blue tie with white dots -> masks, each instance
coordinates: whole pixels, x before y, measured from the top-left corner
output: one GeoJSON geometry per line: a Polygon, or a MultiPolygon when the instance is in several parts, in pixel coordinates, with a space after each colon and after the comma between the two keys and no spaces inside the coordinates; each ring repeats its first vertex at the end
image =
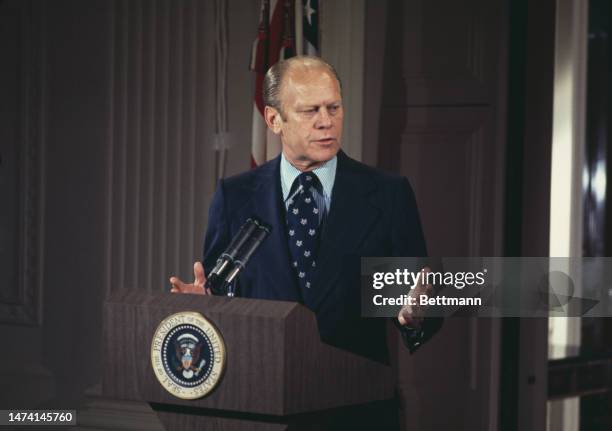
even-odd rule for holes
{"type": "Polygon", "coordinates": [[[316,265],[316,257],[318,249],[320,210],[312,192],[314,188],[322,195],[322,186],[317,176],[311,172],[304,172],[297,177],[292,186],[289,196],[287,214],[288,241],[291,258],[291,262],[301,288],[311,289],[312,278],[316,265]]]}

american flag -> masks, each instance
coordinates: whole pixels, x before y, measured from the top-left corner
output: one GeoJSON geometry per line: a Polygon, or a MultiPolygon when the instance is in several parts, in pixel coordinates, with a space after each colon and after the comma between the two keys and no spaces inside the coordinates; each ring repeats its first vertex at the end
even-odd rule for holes
{"type": "Polygon", "coordinates": [[[300,0],[303,6],[302,23],[302,30],[304,47],[302,53],[308,55],[319,55],[319,0],[300,0]]]}
{"type": "Polygon", "coordinates": [[[319,51],[319,0],[263,0],[257,37],[253,44],[250,68],[256,75],[255,93],[253,113],[251,166],[255,167],[275,157],[280,153],[281,147],[280,138],[268,130],[263,117],[264,107],[262,95],[262,85],[264,76],[269,67],[279,61],[299,54],[318,55],[319,51]],[[296,40],[296,32],[299,36],[296,40]]]}

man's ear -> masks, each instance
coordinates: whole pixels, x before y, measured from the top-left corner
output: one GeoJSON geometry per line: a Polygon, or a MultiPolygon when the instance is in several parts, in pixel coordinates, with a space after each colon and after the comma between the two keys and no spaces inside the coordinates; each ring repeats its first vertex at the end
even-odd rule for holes
{"type": "Polygon", "coordinates": [[[280,113],[274,108],[270,106],[265,106],[264,113],[264,118],[266,123],[268,127],[273,133],[278,135],[281,131],[281,127],[282,119],[280,113]]]}

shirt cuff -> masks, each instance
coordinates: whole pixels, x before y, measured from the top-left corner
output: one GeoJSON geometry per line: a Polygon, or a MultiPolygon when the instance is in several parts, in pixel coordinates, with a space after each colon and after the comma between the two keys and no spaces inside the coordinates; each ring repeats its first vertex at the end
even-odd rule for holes
{"type": "Polygon", "coordinates": [[[425,332],[422,326],[418,327],[414,327],[409,325],[401,325],[397,318],[393,318],[393,322],[400,332],[403,343],[408,349],[410,353],[414,353],[420,346],[424,340],[425,332]]]}

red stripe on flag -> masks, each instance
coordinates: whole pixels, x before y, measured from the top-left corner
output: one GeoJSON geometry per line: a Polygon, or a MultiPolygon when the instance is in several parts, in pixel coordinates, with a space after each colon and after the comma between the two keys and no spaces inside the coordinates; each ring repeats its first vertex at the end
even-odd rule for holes
{"type": "Polygon", "coordinates": [[[281,46],[283,38],[284,16],[285,0],[278,0],[276,4],[270,24],[270,33],[268,57],[268,65],[271,66],[275,64],[279,59],[281,46]]]}

